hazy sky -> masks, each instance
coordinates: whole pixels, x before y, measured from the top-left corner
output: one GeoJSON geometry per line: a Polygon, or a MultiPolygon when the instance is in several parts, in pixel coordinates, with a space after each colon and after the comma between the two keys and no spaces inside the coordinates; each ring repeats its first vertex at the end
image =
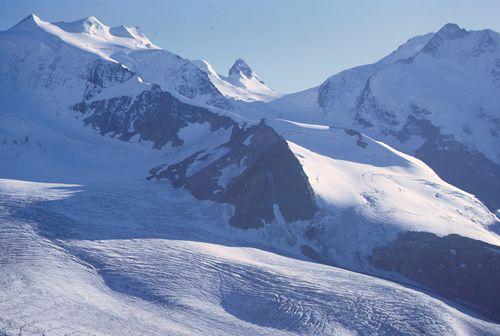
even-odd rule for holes
{"type": "Polygon", "coordinates": [[[500,0],[481,0],[473,1],[451,0],[426,0],[398,1],[394,0],[308,1],[263,0],[245,1],[231,0],[209,1],[181,0],[177,1],[151,0],[88,0],[82,1],[60,0],[0,0],[0,30],[7,29],[32,12],[47,21],[68,21],[94,15],[104,23],[111,25],[138,25],[155,44],[189,59],[204,59],[210,62],[219,73],[225,74],[236,58],[242,57],[271,87],[283,92],[292,92],[318,85],[330,75],[350,67],[373,62],[389,53],[412,36],[438,30],[444,23],[453,22],[469,29],[490,28],[500,32],[500,0]]]}

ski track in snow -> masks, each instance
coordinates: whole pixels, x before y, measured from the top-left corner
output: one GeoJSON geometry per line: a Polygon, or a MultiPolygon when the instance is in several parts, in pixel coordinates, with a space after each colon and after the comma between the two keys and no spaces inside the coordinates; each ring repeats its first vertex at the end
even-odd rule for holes
{"type": "Polygon", "coordinates": [[[198,203],[186,193],[170,192],[167,184],[138,181],[123,183],[114,182],[83,186],[0,180],[0,313],[0,335],[43,335],[191,335],[195,334],[232,335],[287,335],[298,334],[343,335],[431,334],[436,335],[499,334],[500,326],[465,314],[430,296],[387,281],[341,269],[287,257],[245,246],[223,237],[216,232],[225,229],[220,214],[223,207],[209,202],[198,203]]]}

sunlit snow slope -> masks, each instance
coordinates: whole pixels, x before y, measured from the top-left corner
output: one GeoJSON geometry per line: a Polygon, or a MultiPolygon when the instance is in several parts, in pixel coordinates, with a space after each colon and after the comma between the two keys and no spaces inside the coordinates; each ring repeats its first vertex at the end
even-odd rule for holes
{"type": "Polygon", "coordinates": [[[500,34],[489,29],[470,31],[453,24],[446,24],[437,32],[412,38],[389,55],[375,63],[346,70],[332,76],[318,87],[285,96],[269,103],[283,118],[301,122],[318,123],[355,128],[404,152],[417,157],[425,162],[445,180],[475,195],[493,211],[500,208],[500,78],[500,34]]]}

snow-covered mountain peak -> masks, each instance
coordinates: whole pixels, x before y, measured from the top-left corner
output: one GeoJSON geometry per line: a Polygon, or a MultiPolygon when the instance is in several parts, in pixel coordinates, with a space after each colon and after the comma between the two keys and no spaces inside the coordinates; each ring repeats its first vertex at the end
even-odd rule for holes
{"type": "MultiPolygon", "coordinates": [[[[141,73],[141,78],[147,82],[157,84],[167,90],[181,95],[190,99],[196,99],[198,103],[205,103],[218,107],[227,108],[230,104],[224,101],[224,97],[244,101],[268,101],[276,98],[278,94],[265,85],[244,61],[239,59],[230,70],[231,76],[227,77],[219,75],[206,61],[196,62],[191,62],[156,46],[141,32],[139,28],[122,25],[114,27],[109,26],[93,16],[70,22],[62,22],[50,23],[42,20],[35,15],[31,15],[23,20],[4,34],[3,38],[10,41],[13,49],[22,50],[26,54],[31,54],[33,47],[41,41],[46,45],[57,50],[63,45],[70,46],[99,56],[109,61],[121,63],[127,68],[136,73],[141,73]],[[22,44],[20,39],[25,40],[22,44]]],[[[69,59],[64,55],[61,59],[69,59]]]]}
{"type": "Polygon", "coordinates": [[[8,30],[9,31],[31,31],[38,28],[41,21],[39,17],[36,14],[32,13],[26,17],[19,22],[8,30]]]}
{"type": "Polygon", "coordinates": [[[500,170],[499,136],[500,128],[498,109],[500,101],[498,92],[500,85],[500,34],[491,30],[466,30],[455,24],[446,24],[437,32],[413,38],[392,53],[376,63],[350,69],[332,76],[317,88],[286,96],[271,103],[272,108],[286,116],[290,120],[309,123],[329,123],[356,128],[363,127],[366,133],[403,151],[420,157],[448,181],[476,195],[494,211],[500,204],[498,195],[500,170]],[[457,159],[453,170],[450,161],[452,157],[457,159]],[[463,162],[463,168],[457,168],[463,162]]]}
{"type": "Polygon", "coordinates": [[[75,47],[100,56],[108,60],[114,60],[113,55],[120,53],[129,53],[133,51],[142,50],[161,49],[155,45],[136,27],[118,26],[120,27],[110,27],[93,16],[70,22],[58,22],[52,23],[44,21],[34,14],[31,14],[11,28],[4,32],[4,38],[14,41],[20,41],[19,38],[27,40],[17,47],[28,46],[39,41],[43,41],[53,46],[59,45],[61,43],[66,43],[75,47]]]}
{"type": "Polygon", "coordinates": [[[269,88],[253,71],[244,60],[238,58],[229,71],[229,75],[228,77],[218,74],[214,69],[211,64],[204,60],[192,60],[191,62],[199,69],[208,75],[210,80],[225,97],[247,102],[263,101],[264,102],[270,101],[280,96],[280,94],[269,88]]]}
{"type": "Polygon", "coordinates": [[[482,55],[487,57],[481,62],[488,67],[490,62],[496,63],[495,59],[498,58],[497,53],[497,46],[500,42],[500,34],[490,29],[476,30],[467,30],[460,27],[458,25],[449,23],[443,26],[429,41],[422,50],[423,53],[429,54],[435,57],[453,59],[461,66],[468,64],[467,67],[472,66],[477,67],[476,61],[470,61],[474,64],[464,60],[470,57],[476,58],[482,55]]]}
{"type": "MultiPolygon", "coordinates": [[[[240,58],[238,58],[229,70],[228,77],[224,78],[226,82],[230,84],[237,89],[241,88],[246,92],[244,95],[243,100],[262,101],[269,101],[275,99],[280,96],[280,95],[267,86],[244,60],[240,58]]],[[[235,98],[239,99],[243,96],[240,95],[235,98]]]]}
{"type": "Polygon", "coordinates": [[[94,16],[92,16],[85,18],[70,22],[57,22],[53,24],[70,33],[84,33],[92,35],[100,36],[104,36],[109,34],[109,29],[110,27],[104,24],[100,21],[94,16]]]}
{"type": "MultiPolygon", "coordinates": [[[[411,58],[421,51],[426,44],[432,39],[435,33],[427,33],[429,34],[420,35],[413,37],[409,39],[390,54],[379,61],[373,64],[374,67],[382,68],[393,63],[411,58]]],[[[361,66],[361,68],[365,66],[361,66]]]]}
{"type": "Polygon", "coordinates": [[[139,27],[135,26],[131,27],[123,25],[122,25],[115,27],[111,27],[109,31],[113,36],[127,38],[131,38],[141,42],[146,46],[150,46],[154,45],[152,43],[146,35],[141,31],[139,27]]]}
{"type": "Polygon", "coordinates": [[[452,39],[460,38],[465,36],[470,32],[454,23],[447,23],[435,34],[445,38],[452,39]]]}
{"type": "Polygon", "coordinates": [[[69,33],[82,33],[101,38],[105,40],[112,41],[117,38],[123,39],[134,40],[135,45],[141,45],[145,47],[152,47],[154,46],[150,40],[140,31],[139,27],[131,27],[123,25],[112,27],[103,23],[94,16],[89,17],[71,22],[58,22],[53,24],[69,33]]]}
{"type": "Polygon", "coordinates": [[[235,61],[235,62],[229,71],[229,77],[236,78],[240,76],[244,76],[248,78],[257,77],[256,75],[246,62],[242,59],[240,58],[235,61]]]}
{"type": "Polygon", "coordinates": [[[100,39],[117,45],[124,45],[142,48],[158,48],[142,33],[138,27],[130,27],[123,25],[112,27],[103,23],[94,16],[89,17],[71,22],[58,22],[53,24],[68,33],[90,35],[91,37],[100,39]]]}

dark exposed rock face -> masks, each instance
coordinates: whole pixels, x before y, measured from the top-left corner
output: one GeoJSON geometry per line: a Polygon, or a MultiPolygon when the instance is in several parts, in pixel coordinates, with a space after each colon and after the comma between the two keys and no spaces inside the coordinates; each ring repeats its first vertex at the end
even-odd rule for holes
{"type": "Polygon", "coordinates": [[[307,245],[302,245],[301,248],[301,252],[306,256],[310,258],[310,259],[320,263],[325,263],[321,254],[314,249],[307,245]]]}
{"type": "MultiPolygon", "coordinates": [[[[183,141],[178,134],[181,129],[192,124],[209,123],[212,131],[233,128],[230,141],[215,149],[203,149],[179,162],[167,166],[163,165],[151,170],[151,178],[168,178],[175,188],[184,187],[198,199],[215,201],[234,205],[236,212],[230,220],[231,225],[243,228],[257,228],[275,219],[274,205],[278,205],[282,216],[287,221],[311,219],[316,211],[316,207],[312,190],[299,162],[289,148],[285,140],[263,122],[257,126],[242,128],[229,117],[221,116],[206,109],[181,102],[167,92],[154,88],[135,97],[123,96],[105,100],[79,103],[72,108],[83,114],[85,125],[91,125],[100,132],[127,141],[136,136],[141,141],[152,141],[154,148],[160,149],[168,143],[174,146],[181,146],[183,141]]],[[[96,77],[94,81],[98,86],[101,80],[96,77]]]]}
{"type": "Polygon", "coordinates": [[[415,151],[415,156],[425,162],[442,178],[446,181],[467,191],[475,195],[492,211],[500,208],[500,167],[480,153],[471,151],[459,142],[438,140],[436,141],[427,141],[425,144],[415,151]]]}
{"type": "MultiPolygon", "coordinates": [[[[408,141],[412,137],[416,135],[420,136],[425,139],[429,141],[434,141],[442,137],[440,128],[433,125],[430,121],[426,119],[421,117],[414,112],[414,115],[410,115],[407,119],[402,129],[398,132],[394,132],[394,134],[399,141],[404,142],[408,141]]],[[[414,107],[414,111],[418,111],[419,114],[423,114],[420,109],[414,107]]]]}
{"type": "Polygon", "coordinates": [[[135,73],[117,63],[100,60],[96,60],[88,65],[86,79],[87,86],[83,95],[84,99],[89,99],[101,91],[104,87],[118,83],[123,83],[133,77],[135,73]]]}
{"type": "Polygon", "coordinates": [[[356,136],[357,138],[357,145],[363,148],[366,148],[368,144],[365,140],[363,135],[357,131],[349,128],[350,129],[344,129],[344,131],[347,135],[352,136],[356,136]]]}
{"type": "Polygon", "coordinates": [[[465,302],[491,314],[493,318],[500,321],[500,247],[488,244],[484,242],[464,237],[454,234],[442,237],[426,232],[405,232],[389,245],[374,250],[370,259],[373,264],[381,269],[398,272],[406,277],[430,288],[440,295],[465,302]]]}
{"type": "Polygon", "coordinates": [[[200,123],[209,122],[213,131],[220,128],[228,128],[235,123],[229,118],[213,113],[206,109],[183,103],[167,92],[158,90],[150,90],[142,93],[134,98],[126,96],[87,103],[83,102],[74,106],[74,110],[81,112],[84,116],[84,121],[86,125],[90,124],[102,134],[110,134],[126,141],[130,140],[134,135],[139,135],[141,141],[152,141],[155,148],[161,148],[170,141],[174,147],[181,145],[184,141],[177,136],[180,129],[194,123],[200,123]]]}
{"type": "Polygon", "coordinates": [[[393,133],[399,141],[404,142],[416,135],[426,139],[425,143],[420,147],[415,150],[414,155],[418,158],[427,163],[438,175],[446,181],[477,196],[491,211],[500,208],[500,167],[482,154],[474,151],[468,148],[464,145],[456,141],[453,136],[448,136],[441,133],[441,129],[424,118],[427,112],[414,106],[414,115],[410,115],[401,131],[393,133]]]}
{"type": "Polygon", "coordinates": [[[375,124],[379,124],[381,123],[390,127],[393,126],[397,126],[399,123],[398,119],[394,112],[390,111],[379,105],[379,104],[372,92],[371,86],[371,82],[375,75],[371,75],[368,79],[361,93],[355,103],[355,113],[354,118],[356,122],[365,127],[371,127],[375,124]]]}
{"type": "Polygon", "coordinates": [[[180,162],[167,167],[161,166],[152,170],[150,174],[158,179],[168,178],[176,188],[183,187],[190,191],[196,198],[200,199],[232,204],[235,208],[235,212],[230,221],[232,225],[242,228],[258,228],[275,219],[274,204],[278,205],[282,216],[287,222],[311,219],[317,211],[312,190],[300,164],[289,148],[285,140],[261,121],[260,125],[244,128],[234,125],[230,140],[211,153],[200,151],[180,162]]]}
{"type": "Polygon", "coordinates": [[[253,73],[252,69],[247,65],[245,61],[241,59],[237,59],[233,65],[229,70],[229,76],[241,75],[241,74],[248,78],[251,78],[253,73]]]}
{"type": "Polygon", "coordinates": [[[187,61],[174,73],[177,80],[176,92],[190,99],[194,99],[199,96],[207,95],[211,97],[205,102],[209,105],[217,107],[225,110],[232,108],[230,104],[210,80],[207,74],[196,67],[191,62],[187,61]]]}

